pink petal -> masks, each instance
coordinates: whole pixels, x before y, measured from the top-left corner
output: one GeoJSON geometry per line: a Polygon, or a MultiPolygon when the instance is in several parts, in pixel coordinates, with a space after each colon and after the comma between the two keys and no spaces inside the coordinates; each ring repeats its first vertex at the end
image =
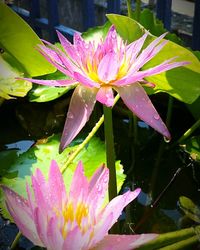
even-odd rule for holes
{"type": "Polygon", "coordinates": [[[132,191],[128,191],[122,195],[120,195],[111,200],[105,208],[104,212],[103,213],[102,219],[105,218],[107,218],[111,212],[113,214],[113,218],[109,229],[111,228],[114,223],[115,223],[125,207],[138,196],[141,190],[142,189],[138,188],[137,189],[131,192],[132,191]]]}
{"type": "Polygon", "coordinates": [[[83,167],[82,162],[79,162],[73,176],[72,182],[70,188],[70,192],[69,197],[75,201],[76,202],[78,202],[80,196],[82,195],[86,198],[88,194],[88,183],[87,179],[84,174],[84,170],[83,167]]]}
{"type": "Polygon", "coordinates": [[[56,161],[52,160],[51,163],[49,173],[48,184],[48,188],[50,197],[52,204],[58,208],[58,210],[61,210],[63,201],[64,200],[66,199],[66,191],[65,186],[62,175],[56,161]]]}
{"type": "MultiPolygon", "coordinates": [[[[60,60],[60,56],[59,55],[53,47],[53,44],[52,47],[53,49],[50,48],[44,45],[38,45],[39,50],[43,52],[53,61],[61,65],[62,66],[64,66],[62,62],[62,60],[60,60]]],[[[57,46],[56,48],[58,49],[57,46]]]]}
{"type": "Polygon", "coordinates": [[[88,203],[90,204],[91,208],[91,214],[93,209],[97,214],[98,212],[98,211],[101,207],[103,202],[108,188],[109,174],[109,170],[103,165],[97,169],[89,183],[89,188],[88,203]]]}
{"type": "Polygon", "coordinates": [[[101,81],[105,83],[109,83],[110,81],[115,80],[119,69],[119,64],[118,59],[115,53],[110,52],[105,55],[100,62],[98,68],[98,75],[101,81]]]}
{"type": "Polygon", "coordinates": [[[48,246],[47,228],[48,222],[48,215],[47,211],[43,210],[39,207],[37,207],[36,209],[35,207],[34,214],[34,220],[38,235],[42,242],[43,242],[44,246],[48,246]]]}
{"type": "Polygon", "coordinates": [[[97,244],[99,242],[107,235],[109,230],[111,227],[111,226],[113,219],[113,215],[114,211],[110,213],[109,212],[108,216],[104,217],[104,219],[98,221],[98,222],[94,227],[94,236],[91,241],[90,244],[90,248],[91,248],[97,244]]]}
{"type": "Polygon", "coordinates": [[[43,51],[38,49],[39,52],[44,56],[47,61],[53,65],[60,71],[64,74],[65,74],[71,77],[71,74],[69,70],[64,67],[64,65],[61,65],[55,61],[50,58],[48,54],[47,54],[43,51]]]}
{"type": "Polygon", "coordinates": [[[32,215],[34,210],[36,206],[36,205],[33,193],[31,191],[30,187],[28,183],[26,183],[26,189],[29,206],[31,210],[32,215]]]}
{"type": "Polygon", "coordinates": [[[96,183],[100,181],[99,180],[103,177],[101,176],[104,176],[104,184],[105,182],[107,186],[108,184],[107,174],[108,175],[109,175],[109,171],[107,167],[106,168],[104,164],[98,168],[93,175],[89,183],[89,191],[91,191],[96,187],[96,183]]]}
{"type": "Polygon", "coordinates": [[[111,87],[101,87],[97,93],[96,98],[96,100],[109,107],[112,107],[114,103],[114,98],[113,91],[111,87]]]}
{"type": "Polygon", "coordinates": [[[58,227],[58,222],[56,216],[53,217],[52,216],[48,222],[47,229],[47,233],[48,245],[45,246],[49,249],[55,250],[53,249],[58,249],[58,250],[62,249],[63,244],[64,242],[63,237],[58,227]]]}
{"type": "Polygon", "coordinates": [[[48,86],[52,86],[63,87],[76,84],[78,82],[75,80],[66,79],[60,80],[43,80],[28,78],[15,78],[18,79],[25,80],[35,83],[48,86]]]}
{"type": "Polygon", "coordinates": [[[76,226],[73,230],[68,233],[63,245],[62,250],[79,250],[77,249],[83,250],[81,249],[85,250],[88,249],[87,246],[88,245],[91,232],[91,229],[89,230],[84,234],[82,234],[78,226],[76,226]]]}
{"type": "MultiPolygon", "coordinates": [[[[115,28],[114,25],[112,25],[109,30],[105,39],[104,44],[103,42],[103,47],[102,49],[104,53],[109,53],[107,52],[113,51],[117,49],[117,42],[118,44],[117,37],[117,33],[115,28]]],[[[120,37],[119,38],[120,40],[120,37]]]]}
{"type": "Polygon", "coordinates": [[[129,191],[122,195],[120,195],[114,198],[105,208],[102,212],[97,218],[98,223],[96,227],[95,226],[95,231],[94,235],[99,238],[100,236],[105,235],[108,231],[116,222],[118,218],[121,214],[125,206],[126,206],[139,195],[140,191],[141,191],[140,188],[139,188],[132,192],[129,191]]]}
{"type": "Polygon", "coordinates": [[[142,37],[128,45],[126,48],[126,55],[128,59],[130,56],[130,63],[133,63],[136,58],[140,52],[140,50],[141,50],[148,35],[148,34],[146,31],[145,33],[142,37]]]}
{"type": "MultiPolygon", "coordinates": [[[[34,193],[35,200],[36,204],[36,208],[38,205],[43,211],[47,211],[48,209],[48,205],[52,203],[51,202],[49,198],[49,193],[47,191],[45,183],[43,184],[39,182],[35,176],[33,176],[31,177],[32,181],[32,186],[34,193]]],[[[39,171],[38,169],[35,171],[39,171]]]]}
{"type": "Polygon", "coordinates": [[[171,69],[189,64],[190,63],[185,61],[181,62],[176,62],[168,63],[170,62],[176,58],[176,57],[169,59],[160,64],[152,68],[146,70],[135,72],[132,76],[127,75],[127,76],[115,82],[115,86],[123,86],[131,84],[135,84],[135,82],[140,81],[144,81],[143,78],[153,75],[161,73],[171,69]]]}
{"type": "Polygon", "coordinates": [[[76,79],[76,81],[86,86],[87,87],[95,87],[99,88],[100,87],[99,83],[95,82],[88,77],[83,75],[84,74],[77,73],[79,72],[74,72],[74,79],[76,79]]]}
{"type": "Polygon", "coordinates": [[[27,200],[20,196],[18,194],[7,187],[2,185],[3,186],[1,186],[3,190],[5,195],[6,203],[9,213],[10,213],[19,229],[22,233],[25,236],[29,239],[35,244],[40,246],[44,246],[43,245],[37,233],[30,207],[27,201],[27,200]]]}
{"type": "Polygon", "coordinates": [[[137,58],[135,63],[134,63],[132,67],[134,71],[136,71],[140,69],[143,65],[151,59],[165,46],[168,41],[166,40],[160,43],[160,42],[164,37],[167,33],[165,33],[163,34],[157,38],[147,46],[137,58]]]}
{"type": "Polygon", "coordinates": [[[115,88],[126,105],[130,110],[142,120],[148,124],[152,127],[157,131],[167,138],[170,138],[170,134],[167,128],[161,119],[159,115],[154,107],[145,91],[142,86],[138,83],[133,83],[135,84],[124,87],[121,87],[115,88]]]}
{"type": "Polygon", "coordinates": [[[96,245],[94,249],[97,250],[132,250],[156,238],[159,235],[153,234],[143,234],[139,235],[108,235],[100,242],[96,245]]]}
{"type": "Polygon", "coordinates": [[[69,56],[69,58],[70,56],[72,60],[76,61],[77,59],[76,52],[74,46],[66,39],[68,38],[66,38],[58,31],[57,30],[57,34],[62,46],[63,46],[63,47],[65,51],[69,56]]]}
{"type": "Polygon", "coordinates": [[[190,62],[183,61],[181,62],[176,62],[168,63],[174,59],[175,58],[170,58],[172,59],[167,60],[162,63],[161,64],[149,69],[143,71],[139,71],[138,74],[138,75],[141,74],[143,78],[146,77],[157,74],[161,73],[165,71],[167,71],[174,68],[186,65],[190,63],[190,62]]]}
{"type": "Polygon", "coordinates": [[[88,120],[94,107],[96,100],[96,93],[97,92],[92,89],[86,88],[80,85],[81,86],[77,86],[71,98],[71,100],[68,112],[66,121],[64,127],[63,133],[61,139],[60,148],[60,152],[62,152],[70,143],[82,129],[88,120]]]}

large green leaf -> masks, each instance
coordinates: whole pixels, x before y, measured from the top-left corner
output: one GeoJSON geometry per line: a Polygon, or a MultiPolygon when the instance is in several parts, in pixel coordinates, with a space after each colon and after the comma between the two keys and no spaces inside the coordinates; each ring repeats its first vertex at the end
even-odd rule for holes
{"type": "Polygon", "coordinates": [[[47,74],[52,72],[56,70],[36,49],[37,44],[42,44],[39,38],[27,23],[18,15],[10,8],[4,3],[0,2],[0,48],[9,53],[20,63],[24,70],[22,71],[32,77],[47,74]]]}
{"type": "MultiPolygon", "coordinates": [[[[152,34],[156,36],[159,36],[167,31],[164,27],[164,26],[161,20],[157,19],[155,15],[152,10],[148,9],[149,8],[145,8],[141,11],[140,16],[140,21],[139,21],[141,25],[143,25],[146,30],[147,30],[152,34]]],[[[166,39],[170,40],[174,42],[182,45],[183,43],[183,41],[174,33],[169,33],[166,35],[166,39]]]]}
{"type": "MultiPolygon", "coordinates": [[[[147,80],[156,84],[156,87],[152,90],[148,93],[154,93],[162,91],[162,92],[166,92],[176,98],[186,103],[191,103],[197,99],[200,93],[200,63],[198,59],[192,52],[185,48],[171,41],[169,41],[165,46],[154,58],[144,65],[144,69],[150,68],[161,63],[163,61],[176,56],[178,57],[177,61],[189,61],[190,64],[159,74],[152,76],[146,78],[147,80]]],[[[144,32],[144,28],[139,23],[132,19],[128,17],[114,14],[108,14],[107,16],[110,22],[114,24],[118,32],[125,41],[126,39],[129,43],[140,37],[144,32]]],[[[147,40],[148,42],[152,41],[154,38],[153,36],[147,40]]]]}
{"type": "Polygon", "coordinates": [[[99,39],[105,38],[108,31],[111,25],[111,23],[110,22],[106,22],[103,26],[98,26],[90,28],[85,32],[82,33],[82,36],[86,41],[95,40],[99,41],[99,39]]]}
{"type": "MultiPolygon", "coordinates": [[[[62,154],[59,154],[58,151],[60,140],[60,136],[56,135],[55,136],[49,137],[47,142],[43,144],[39,143],[32,147],[26,152],[18,156],[16,156],[20,153],[15,150],[5,151],[0,152],[1,170],[1,175],[2,175],[0,183],[6,185],[10,187],[21,195],[26,197],[25,182],[30,180],[30,175],[34,172],[36,168],[40,168],[43,173],[47,176],[51,160],[55,159],[61,168],[71,154],[78,146],[78,144],[74,146],[69,147],[64,150],[62,154]]],[[[73,174],[77,164],[81,160],[83,163],[86,176],[89,178],[93,175],[94,172],[101,164],[106,162],[106,158],[105,147],[104,143],[97,138],[92,138],[88,145],[84,148],[69,166],[63,175],[67,188],[69,188],[73,174]]],[[[119,191],[124,181],[125,177],[122,166],[118,160],[116,163],[118,189],[119,191]]],[[[4,216],[9,218],[9,215],[6,209],[3,198],[2,193],[0,195],[1,204],[0,202],[0,208],[2,209],[4,216]]]]}

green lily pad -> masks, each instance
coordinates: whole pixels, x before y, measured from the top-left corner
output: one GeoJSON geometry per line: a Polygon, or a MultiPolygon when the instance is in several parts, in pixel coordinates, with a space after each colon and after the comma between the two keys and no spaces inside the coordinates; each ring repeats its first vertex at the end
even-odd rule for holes
{"type": "Polygon", "coordinates": [[[18,80],[14,79],[17,77],[21,77],[24,75],[16,69],[11,66],[8,62],[4,60],[4,59],[0,54],[0,97],[4,98],[5,99],[10,99],[14,98],[14,96],[18,97],[22,97],[26,95],[29,90],[31,89],[32,85],[32,83],[24,80],[18,80]]]}
{"type": "Polygon", "coordinates": [[[200,223],[200,208],[196,205],[193,203],[193,201],[186,197],[185,196],[181,196],[179,199],[179,205],[180,207],[183,211],[187,217],[194,221],[198,223],[200,223]]]}
{"type": "MultiPolygon", "coordinates": [[[[30,176],[34,173],[36,168],[40,168],[40,169],[44,174],[47,177],[51,160],[53,159],[57,161],[58,165],[62,168],[68,158],[72,153],[77,148],[79,144],[69,147],[64,150],[62,154],[59,154],[58,151],[60,140],[60,136],[56,135],[55,136],[49,137],[46,143],[39,144],[39,143],[32,147],[26,152],[17,156],[16,151],[11,150],[6,152],[0,152],[1,167],[2,165],[1,178],[0,183],[8,186],[24,197],[26,197],[25,183],[30,181],[30,176]],[[9,161],[5,160],[9,158],[9,161]]],[[[81,160],[83,163],[86,176],[89,178],[93,175],[94,171],[102,164],[106,162],[106,158],[105,147],[104,143],[97,138],[92,138],[88,145],[80,152],[74,160],[68,167],[63,175],[65,182],[67,188],[69,188],[73,174],[78,162],[81,160]]],[[[116,164],[118,192],[120,190],[126,176],[123,173],[123,167],[118,160],[116,164]]],[[[2,192],[0,194],[0,207],[5,218],[10,218],[9,214],[4,203],[2,192]]]]}
{"type": "Polygon", "coordinates": [[[186,140],[182,146],[185,151],[189,153],[192,158],[196,161],[200,162],[200,136],[196,136],[194,137],[189,138],[191,139],[186,140]]]}
{"type": "Polygon", "coordinates": [[[0,48],[11,55],[16,59],[23,69],[23,71],[19,70],[29,76],[38,76],[50,73],[55,71],[55,69],[36,49],[37,45],[42,43],[38,36],[36,34],[26,22],[9,7],[5,3],[0,2],[0,23],[4,25],[0,25],[0,48]]]}
{"type": "MultiPolygon", "coordinates": [[[[149,94],[153,94],[159,92],[165,92],[171,95],[181,101],[187,103],[191,103],[195,101],[199,96],[200,92],[200,62],[196,56],[192,52],[185,48],[171,41],[169,41],[161,51],[153,58],[149,62],[144,65],[143,69],[147,69],[155,66],[166,60],[175,56],[178,57],[177,61],[186,61],[190,62],[190,64],[177,68],[153,76],[145,77],[148,81],[153,83],[157,86],[155,88],[148,91],[149,94]]],[[[110,22],[114,24],[118,32],[125,41],[126,39],[129,43],[139,38],[144,32],[144,27],[140,24],[134,20],[128,17],[114,14],[108,14],[107,16],[110,22]]],[[[152,38],[147,41],[149,44],[153,39],[153,35],[152,38]]]]}

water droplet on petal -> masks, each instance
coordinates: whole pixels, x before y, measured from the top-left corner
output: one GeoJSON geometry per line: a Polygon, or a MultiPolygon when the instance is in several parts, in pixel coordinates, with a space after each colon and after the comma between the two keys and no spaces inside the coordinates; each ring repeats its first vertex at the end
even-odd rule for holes
{"type": "Polygon", "coordinates": [[[155,114],[154,117],[155,120],[159,120],[160,118],[161,117],[157,114],[155,114]]]}
{"type": "Polygon", "coordinates": [[[103,179],[103,182],[106,183],[108,182],[108,178],[107,177],[103,179]]]}
{"type": "Polygon", "coordinates": [[[116,34],[114,33],[112,33],[111,37],[114,39],[116,39],[116,34]]]}
{"type": "Polygon", "coordinates": [[[139,92],[139,88],[137,86],[135,89],[136,92],[139,92]]]}
{"type": "Polygon", "coordinates": [[[97,191],[100,192],[101,192],[102,188],[102,186],[101,185],[97,185],[97,191]]]}
{"type": "Polygon", "coordinates": [[[70,112],[68,112],[67,117],[67,118],[72,119],[74,118],[74,115],[70,112]]]}
{"type": "Polygon", "coordinates": [[[165,142],[168,143],[171,141],[169,138],[165,137],[163,137],[165,142]]]}

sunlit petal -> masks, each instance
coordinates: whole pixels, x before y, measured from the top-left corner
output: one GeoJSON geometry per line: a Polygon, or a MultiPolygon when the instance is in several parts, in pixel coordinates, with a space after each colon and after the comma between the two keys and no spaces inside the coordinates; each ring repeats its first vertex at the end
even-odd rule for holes
{"type": "Polygon", "coordinates": [[[114,96],[112,88],[110,87],[104,86],[106,87],[101,87],[97,93],[96,97],[96,101],[97,100],[103,104],[109,107],[112,107],[114,103],[114,96]]]}
{"type": "Polygon", "coordinates": [[[85,195],[88,195],[88,188],[89,184],[86,177],[85,178],[83,166],[81,162],[79,162],[73,176],[71,185],[70,189],[70,193],[69,196],[74,198],[73,199],[73,200],[78,201],[78,197],[79,197],[81,193],[86,197],[84,198],[88,197],[85,195]]]}
{"type": "Polygon", "coordinates": [[[64,151],[63,150],[76,136],[81,130],[84,126],[88,120],[94,107],[96,99],[96,91],[83,87],[81,85],[77,87],[76,88],[71,98],[70,106],[69,107],[66,121],[64,127],[63,133],[61,139],[60,147],[60,151],[64,151]]]}
{"type": "Polygon", "coordinates": [[[63,79],[59,80],[41,80],[29,78],[15,78],[18,79],[22,79],[35,83],[48,86],[54,86],[61,87],[73,85],[77,83],[77,81],[75,80],[65,79],[61,80],[63,79]]]}
{"type": "Polygon", "coordinates": [[[129,86],[116,88],[119,94],[123,101],[130,110],[137,116],[156,130],[165,136],[166,138],[170,138],[170,136],[169,132],[167,128],[161,119],[158,113],[154,107],[148,96],[142,87],[139,83],[133,83],[135,84],[129,86]]]}
{"type": "Polygon", "coordinates": [[[108,219],[111,214],[112,216],[112,220],[110,221],[110,225],[108,225],[109,229],[116,223],[119,216],[121,215],[122,211],[127,204],[128,204],[138,196],[141,190],[139,188],[131,192],[129,191],[122,195],[120,195],[116,197],[112,200],[110,202],[105,208],[105,209],[99,219],[102,224],[106,223],[107,217],[108,219]]]}
{"type": "Polygon", "coordinates": [[[33,219],[33,217],[29,208],[28,202],[22,197],[18,195],[18,194],[7,187],[2,185],[1,188],[3,189],[5,196],[7,208],[8,208],[9,212],[13,218],[19,229],[24,235],[37,245],[42,246],[43,246],[42,242],[38,236],[36,228],[33,219]]]}
{"type": "Polygon", "coordinates": [[[90,249],[93,250],[132,250],[142,245],[151,240],[155,239],[158,236],[155,234],[144,234],[140,235],[109,235],[105,236],[105,238],[97,244],[94,249],[90,249]]]}
{"type": "Polygon", "coordinates": [[[64,199],[65,201],[66,197],[66,191],[62,175],[60,172],[60,170],[56,162],[57,161],[52,160],[51,163],[49,172],[48,185],[48,189],[51,196],[50,198],[52,203],[54,206],[56,205],[58,209],[62,209],[62,204],[64,199]]]}
{"type": "Polygon", "coordinates": [[[99,64],[98,69],[98,73],[99,77],[102,82],[107,83],[113,80],[115,80],[116,77],[119,69],[119,64],[118,59],[115,53],[109,52],[111,53],[106,54],[102,59],[99,64]]]}

